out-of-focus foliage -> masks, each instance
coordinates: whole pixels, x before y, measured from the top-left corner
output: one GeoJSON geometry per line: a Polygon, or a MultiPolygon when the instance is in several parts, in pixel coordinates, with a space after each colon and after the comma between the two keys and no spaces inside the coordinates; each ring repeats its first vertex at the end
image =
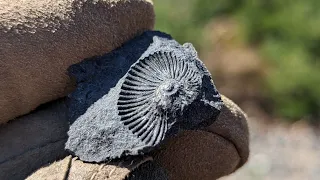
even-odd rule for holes
{"type": "Polygon", "coordinates": [[[193,9],[192,4],[198,0],[155,0],[156,22],[156,29],[166,32],[170,34],[177,40],[182,43],[183,42],[192,42],[199,50],[199,47],[203,41],[202,30],[203,27],[196,26],[196,22],[192,20],[193,18],[191,11],[193,9]]]}
{"type": "Polygon", "coordinates": [[[266,93],[274,103],[274,110],[281,115],[294,119],[301,118],[305,116],[319,116],[320,104],[320,1],[314,0],[297,0],[293,1],[289,0],[247,0],[243,7],[240,14],[245,27],[245,31],[248,42],[258,44],[264,57],[268,61],[272,68],[266,79],[266,93]]]}
{"type": "Polygon", "coordinates": [[[228,16],[236,19],[243,27],[243,34],[244,38],[249,45],[257,47],[263,58],[262,58],[270,67],[266,76],[262,79],[265,83],[263,89],[265,94],[274,106],[273,108],[275,113],[293,120],[305,117],[317,117],[319,120],[320,112],[320,0],[212,0],[154,0],[157,19],[156,28],[169,33],[176,39],[181,42],[192,42],[201,53],[201,46],[206,45],[202,32],[203,27],[210,21],[215,18],[221,16],[228,16]]]}

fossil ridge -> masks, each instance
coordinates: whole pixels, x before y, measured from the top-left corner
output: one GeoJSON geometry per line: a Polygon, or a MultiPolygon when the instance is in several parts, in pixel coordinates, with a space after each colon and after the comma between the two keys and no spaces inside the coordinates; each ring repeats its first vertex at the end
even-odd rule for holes
{"type": "Polygon", "coordinates": [[[157,31],[147,31],[114,51],[105,55],[88,59],[69,68],[70,76],[75,78],[77,82],[77,88],[69,97],[69,113],[71,126],[68,133],[69,137],[65,148],[83,161],[96,162],[106,161],[130,155],[141,155],[150,151],[159,146],[165,139],[187,129],[196,129],[210,125],[216,118],[220,111],[222,104],[221,98],[212,81],[211,76],[202,62],[198,59],[196,51],[190,43],[181,45],[168,35],[157,31]]]}

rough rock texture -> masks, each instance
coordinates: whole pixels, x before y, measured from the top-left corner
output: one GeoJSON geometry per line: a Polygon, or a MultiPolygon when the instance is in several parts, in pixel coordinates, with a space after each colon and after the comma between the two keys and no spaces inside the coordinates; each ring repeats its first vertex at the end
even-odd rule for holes
{"type": "Polygon", "coordinates": [[[96,58],[71,66],[70,72],[77,80],[77,88],[70,96],[70,110],[72,124],[68,133],[69,137],[65,147],[82,160],[90,162],[100,162],[121,157],[127,155],[137,155],[150,151],[168,137],[172,136],[185,129],[193,129],[210,125],[216,118],[220,111],[222,104],[221,98],[212,81],[211,76],[197,56],[195,49],[189,44],[181,45],[167,35],[159,32],[148,31],[116,50],[101,57],[96,58]]]}
{"type": "MultiPolygon", "coordinates": [[[[183,133],[182,138],[173,138],[154,154],[155,164],[148,167],[141,168],[142,174],[136,176],[141,177],[145,173],[144,169],[149,168],[149,173],[147,176],[157,175],[164,170],[172,177],[176,179],[187,177],[186,180],[196,176],[200,179],[208,179],[213,180],[209,176],[216,177],[226,175],[236,170],[245,162],[248,155],[248,136],[246,118],[241,109],[222,96],[224,102],[228,108],[223,108],[218,118],[210,127],[211,130],[199,131],[191,131],[192,133],[183,133]],[[160,164],[162,168],[153,169],[154,166],[159,167],[160,164]],[[242,155],[238,152],[246,152],[242,155]],[[201,146],[196,147],[197,143],[201,146]],[[208,175],[204,174],[207,171],[208,175]]],[[[0,126],[0,170],[0,179],[4,179],[17,180],[24,179],[37,169],[35,174],[31,176],[35,179],[57,179],[65,176],[67,170],[61,170],[68,166],[69,159],[58,164],[53,162],[67,155],[64,149],[64,145],[67,139],[68,123],[67,124],[66,108],[64,102],[59,100],[41,107],[29,115],[21,117],[4,125],[0,126]],[[49,165],[45,168],[41,168],[45,165],[49,165]]],[[[96,164],[86,163],[77,160],[69,174],[69,177],[90,177],[95,173],[99,172],[100,166],[96,164]]],[[[98,177],[102,179],[108,179],[108,173],[100,173],[98,177]]],[[[110,172],[108,168],[110,164],[106,163],[101,172],[110,172]]],[[[131,174],[138,174],[139,168],[131,174]]],[[[122,168],[121,172],[128,171],[122,168]]]]}
{"type": "Polygon", "coordinates": [[[225,105],[222,109],[218,119],[210,126],[204,130],[192,131],[186,131],[179,135],[169,140],[159,151],[154,154],[154,158],[155,162],[160,164],[163,168],[167,170],[170,180],[193,180],[197,179],[206,180],[213,180],[231,173],[238,169],[247,161],[249,154],[249,136],[247,123],[245,114],[239,107],[226,97],[222,96],[225,105]]]}
{"type": "Polygon", "coordinates": [[[72,64],[77,63],[86,58],[109,52],[119,46],[126,41],[132,38],[146,30],[152,29],[154,24],[154,12],[151,0],[40,0],[0,0],[0,124],[8,121],[16,117],[27,113],[34,109],[39,105],[64,96],[69,92],[72,86],[65,70],[72,64]]]}

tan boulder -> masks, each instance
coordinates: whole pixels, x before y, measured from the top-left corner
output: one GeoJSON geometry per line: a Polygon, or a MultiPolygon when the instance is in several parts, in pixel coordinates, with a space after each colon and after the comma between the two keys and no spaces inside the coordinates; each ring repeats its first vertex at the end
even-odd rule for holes
{"type": "Polygon", "coordinates": [[[154,25],[154,12],[151,0],[38,0],[0,0],[0,124],[21,115],[26,114],[37,107],[42,104],[66,95],[72,87],[69,79],[66,70],[70,65],[82,61],[83,59],[109,52],[118,47],[123,43],[144,31],[152,29],[154,25]]]}

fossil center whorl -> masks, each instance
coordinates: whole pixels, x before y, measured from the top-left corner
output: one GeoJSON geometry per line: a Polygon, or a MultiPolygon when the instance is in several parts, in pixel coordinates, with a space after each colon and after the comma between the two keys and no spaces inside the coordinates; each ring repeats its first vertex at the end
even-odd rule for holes
{"type": "Polygon", "coordinates": [[[157,91],[157,95],[161,96],[162,95],[169,96],[175,94],[179,90],[180,86],[179,82],[175,81],[177,80],[171,79],[169,80],[168,80],[164,82],[158,87],[156,93],[157,91]]]}
{"type": "Polygon", "coordinates": [[[129,70],[122,85],[118,100],[118,104],[119,115],[124,125],[126,126],[144,142],[150,145],[156,144],[163,139],[168,129],[168,125],[177,121],[178,115],[182,114],[185,108],[193,102],[197,97],[199,93],[202,81],[202,75],[199,69],[196,65],[194,61],[190,60],[177,59],[171,52],[158,52],[140,60],[134,65],[129,70]]]}
{"type": "Polygon", "coordinates": [[[154,99],[155,106],[157,106],[158,110],[161,111],[167,111],[174,110],[172,106],[175,99],[178,98],[179,94],[181,90],[181,84],[177,81],[173,79],[168,79],[170,80],[165,81],[156,89],[154,99]]]}

